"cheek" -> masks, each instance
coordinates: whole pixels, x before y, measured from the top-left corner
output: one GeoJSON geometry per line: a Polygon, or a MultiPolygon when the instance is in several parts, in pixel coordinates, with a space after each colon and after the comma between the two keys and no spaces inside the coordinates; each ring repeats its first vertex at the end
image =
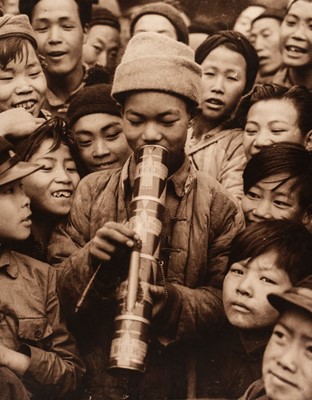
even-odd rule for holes
{"type": "Polygon", "coordinates": [[[80,182],[80,177],[78,173],[73,173],[69,175],[73,186],[74,188],[75,190],[76,188],[77,187],[79,182],[80,182]]]}
{"type": "Polygon", "coordinates": [[[241,202],[241,206],[244,214],[246,215],[247,214],[252,210],[253,206],[253,201],[248,198],[244,195],[242,198],[241,202]]]}

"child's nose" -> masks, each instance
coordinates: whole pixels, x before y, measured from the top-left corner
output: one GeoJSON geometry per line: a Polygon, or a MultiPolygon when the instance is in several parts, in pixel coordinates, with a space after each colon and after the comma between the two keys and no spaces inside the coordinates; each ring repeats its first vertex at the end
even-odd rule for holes
{"type": "Polygon", "coordinates": [[[272,219],[271,205],[270,201],[263,199],[258,202],[257,201],[257,206],[254,208],[253,213],[256,217],[258,217],[262,219],[272,219]]]}
{"type": "Polygon", "coordinates": [[[161,140],[162,136],[159,129],[158,128],[154,123],[147,123],[144,128],[144,131],[142,135],[142,139],[146,142],[152,143],[161,140]]]}

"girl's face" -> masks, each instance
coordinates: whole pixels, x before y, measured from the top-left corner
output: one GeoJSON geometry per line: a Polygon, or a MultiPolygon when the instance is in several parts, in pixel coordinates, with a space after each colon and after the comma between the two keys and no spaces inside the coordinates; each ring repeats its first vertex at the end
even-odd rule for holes
{"type": "Polygon", "coordinates": [[[45,100],[45,95],[47,87],[46,80],[39,61],[34,49],[30,43],[26,41],[21,58],[10,62],[4,69],[0,68],[0,112],[15,108],[21,107],[37,118],[45,100]]]}
{"type": "Polygon", "coordinates": [[[228,118],[236,107],[241,97],[246,84],[246,61],[242,55],[223,46],[220,46],[209,53],[201,65],[203,69],[203,74],[201,82],[201,106],[204,117],[209,120],[221,120],[228,118]]]}
{"type": "Polygon", "coordinates": [[[290,101],[285,100],[271,99],[273,100],[260,101],[254,104],[250,109],[248,113],[243,138],[243,144],[245,153],[248,160],[260,151],[263,146],[267,146],[276,143],[284,141],[293,142],[304,145],[304,137],[298,125],[298,113],[295,107],[290,101]]]}
{"type": "Polygon", "coordinates": [[[82,160],[89,172],[93,172],[115,168],[122,166],[131,153],[131,149],[129,147],[121,125],[122,121],[121,117],[113,115],[101,113],[84,115],[73,125],[73,133],[74,139],[79,151],[82,160]]]}
{"type": "Polygon", "coordinates": [[[74,192],[80,179],[73,159],[67,146],[63,144],[56,150],[51,151],[52,139],[48,139],[43,142],[38,150],[29,160],[30,161],[44,166],[33,174],[23,179],[25,191],[31,200],[31,205],[32,209],[45,213],[57,216],[63,216],[68,214],[71,204],[74,192]]]}
{"type": "Polygon", "coordinates": [[[281,50],[284,63],[291,67],[300,67],[312,64],[312,3],[304,0],[298,0],[292,5],[284,19],[281,26],[281,50]]]}
{"type": "Polygon", "coordinates": [[[278,266],[278,255],[276,251],[272,250],[253,258],[250,258],[234,263],[225,277],[223,287],[223,303],[227,317],[230,323],[238,328],[251,329],[263,328],[274,324],[278,316],[277,310],[272,307],[267,299],[267,295],[271,293],[281,293],[293,286],[286,271],[278,266]]]}
{"type": "Polygon", "coordinates": [[[255,185],[249,189],[242,199],[242,207],[247,224],[268,219],[273,220],[283,219],[302,222],[302,220],[304,213],[299,203],[299,188],[293,189],[295,178],[289,179],[287,174],[277,174],[261,180],[255,185]]]}

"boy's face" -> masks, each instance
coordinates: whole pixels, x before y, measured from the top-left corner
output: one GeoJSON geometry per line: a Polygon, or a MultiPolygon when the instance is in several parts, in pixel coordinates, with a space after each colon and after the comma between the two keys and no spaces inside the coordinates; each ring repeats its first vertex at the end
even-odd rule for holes
{"type": "Polygon", "coordinates": [[[93,172],[110,169],[123,166],[131,152],[121,126],[122,121],[121,117],[108,114],[97,113],[83,116],[75,123],[72,129],[74,140],[78,148],[82,160],[89,172],[93,172]]]}
{"type": "Polygon", "coordinates": [[[242,33],[248,38],[250,33],[252,22],[252,21],[260,15],[265,9],[264,7],[260,6],[247,6],[241,13],[238,17],[236,21],[233,29],[242,33]]]}
{"type": "Polygon", "coordinates": [[[268,293],[281,293],[291,287],[292,285],[287,272],[279,267],[277,261],[278,253],[272,250],[253,259],[243,260],[232,265],[224,280],[223,289],[223,302],[226,314],[228,319],[231,324],[239,328],[248,329],[254,329],[266,327],[272,325],[276,320],[278,313],[270,304],[267,299],[268,293]]]}
{"type": "Polygon", "coordinates": [[[117,59],[120,45],[120,36],[118,30],[113,27],[106,25],[95,25],[90,28],[88,32],[86,41],[83,47],[83,59],[87,64],[91,66],[97,63],[107,68],[112,72],[115,68],[117,63],[117,59]]]}
{"type": "Polygon", "coordinates": [[[241,203],[245,218],[247,224],[268,219],[278,220],[279,219],[285,219],[297,222],[301,222],[304,215],[304,211],[299,203],[299,188],[293,189],[293,186],[295,182],[294,178],[287,180],[288,176],[287,174],[280,174],[276,175],[273,175],[258,182],[255,186],[251,187],[243,197],[241,203]]]}
{"type": "Polygon", "coordinates": [[[262,371],[266,393],[271,400],[305,400],[312,399],[312,320],[311,315],[298,309],[291,308],[283,312],[283,313],[275,327],[264,354],[262,371]]]}
{"type": "Polygon", "coordinates": [[[171,38],[177,40],[177,34],[175,28],[169,20],[165,17],[161,15],[155,14],[146,14],[139,18],[134,27],[133,34],[134,35],[138,33],[145,32],[153,32],[162,34],[171,38]]]}
{"type": "Polygon", "coordinates": [[[186,104],[183,100],[176,96],[160,92],[140,92],[128,95],[124,104],[123,121],[123,129],[129,145],[134,152],[142,146],[155,144],[165,147],[170,153],[170,164],[169,169],[172,172],[179,166],[182,159],[184,159],[184,149],[190,118],[190,114],[188,113],[186,104]]]}
{"type": "Polygon", "coordinates": [[[280,67],[282,63],[282,57],[280,51],[280,21],[274,18],[262,18],[259,20],[255,21],[252,27],[250,37],[250,41],[255,48],[257,52],[259,59],[259,72],[261,76],[265,76],[273,74],[280,67]]]}
{"type": "Polygon", "coordinates": [[[17,180],[4,185],[0,187],[0,239],[13,240],[25,240],[30,234],[31,221],[30,216],[31,216],[30,207],[30,200],[26,195],[24,191],[20,180],[17,180]]]}
{"type": "Polygon", "coordinates": [[[260,101],[253,105],[248,112],[243,138],[243,145],[246,156],[248,160],[260,151],[263,146],[267,146],[276,143],[284,141],[292,142],[304,145],[304,137],[298,125],[298,113],[293,104],[289,101],[281,99],[271,99],[273,100],[260,101]]]}
{"type": "Polygon", "coordinates": [[[25,41],[25,45],[22,56],[22,59],[17,58],[16,61],[12,61],[7,65],[5,69],[0,68],[0,112],[19,107],[23,107],[25,109],[35,117],[37,117],[44,103],[47,86],[46,80],[39,61],[34,49],[28,41],[25,41]]]}
{"type": "Polygon", "coordinates": [[[37,171],[31,175],[23,179],[25,191],[30,198],[33,207],[41,212],[58,216],[67,215],[70,209],[71,204],[74,192],[80,179],[75,164],[70,153],[69,148],[63,144],[57,149],[51,152],[52,139],[46,139],[41,145],[36,153],[28,161],[43,165],[43,168],[37,171]]]}
{"type": "Polygon", "coordinates": [[[39,52],[45,57],[47,64],[47,70],[48,74],[61,76],[70,74],[81,69],[82,47],[84,39],[84,34],[79,17],[78,6],[74,0],[40,0],[33,9],[31,22],[36,34],[36,38],[38,43],[39,52]]]}
{"type": "Polygon", "coordinates": [[[292,5],[284,19],[281,26],[281,50],[284,63],[291,67],[299,67],[312,64],[312,3],[304,0],[298,0],[292,5]]]}
{"type": "Polygon", "coordinates": [[[201,82],[201,106],[204,117],[209,120],[220,120],[220,123],[232,113],[241,97],[246,84],[246,61],[242,55],[223,46],[220,46],[209,53],[201,65],[203,69],[203,74],[201,82]]]}

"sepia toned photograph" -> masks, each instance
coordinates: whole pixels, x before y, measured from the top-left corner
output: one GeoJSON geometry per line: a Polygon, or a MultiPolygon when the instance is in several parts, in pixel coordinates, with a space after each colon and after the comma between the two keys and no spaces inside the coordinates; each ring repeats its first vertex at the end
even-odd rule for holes
{"type": "Polygon", "coordinates": [[[312,400],[312,0],[0,0],[0,400],[312,400]]]}

